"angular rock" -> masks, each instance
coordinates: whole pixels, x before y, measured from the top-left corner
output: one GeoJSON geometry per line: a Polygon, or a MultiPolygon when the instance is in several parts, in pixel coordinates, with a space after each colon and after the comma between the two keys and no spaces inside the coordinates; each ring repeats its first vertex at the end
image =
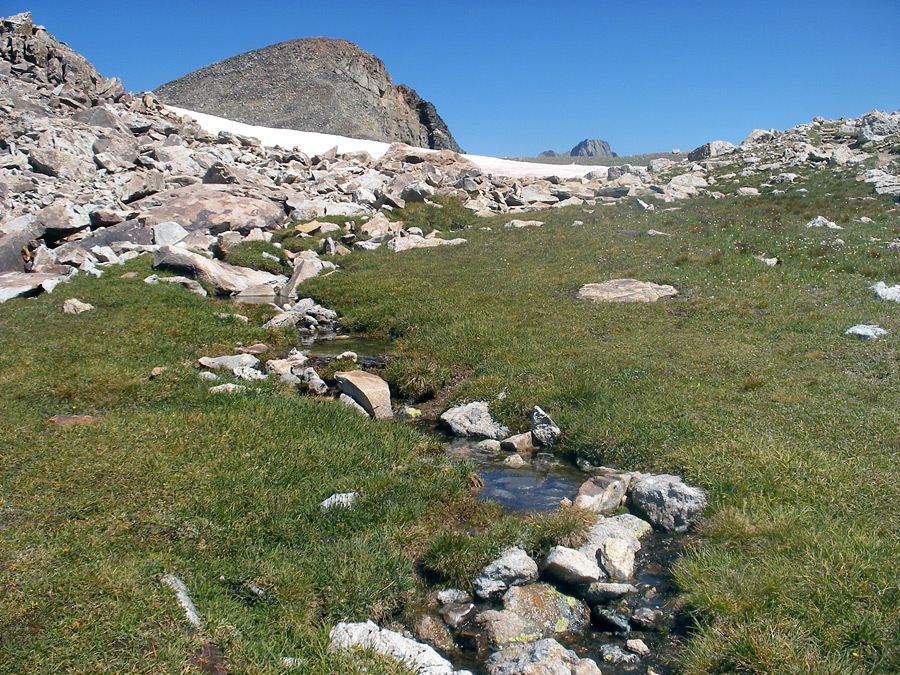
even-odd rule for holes
{"type": "Polygon", "coordinates": [[[574,502],[576,507],[592,510],[598,513],[613,513],[624,501],[626,493],[631,481],[631,475],[607,474],[592,477],[581,486],[574,502]]]}
{"type": "Polygon", "coordinates": [[[712,158],[718,157],[733,152],[735,148],[734,144],[724,141],[715,141],[705,144],[688,153],[688,160],[692,162],[697,162],[712,158]]]}
{"type": "Polygon", "coordinates": [[[534,406],[531,416],[531,434],[534,441],[537,445],[545,447],[551,447],[559,444],[562,437],[562,432],[549,415],[538,406],[534,406]]]}
{"type": "Polygon", "coordinates": [[[476,401],[448,409],[439,418],[449,426],[454,435],[467,437],[474,436],[481,436],[498,440],[503,439],[508,433],[508,428],[495,421],[490,415],[488,403],[481,401],[476,401]]]}
{"type": "Polygon", "coordinates": [[[339,507],[351,510],[358,496],[358,492],[349,492],[347,493],[336,493],[321,502],[320,506],[324,511],[334,507],[339,507]]]}
{"type": "Polygon", "coordinates": [[[597,605],[592,608],[592,615],[595,625],[601,630],[607,631],[624,635],[630,633],[631,629],[629,622],[629,617],[612,609],[597,605]]]}
{"type": "Polygon", "coordinates": [[[883,282],[879,281],[870,288],[875,294],[878,299],[900,302],[900,284],[889,287],[883,282]]]}
{"type": "Polygon", "coordinates": [[[503,440],[500,444],[500,449],[509,452],[531,452],[538,449],[533,441],[531,432],[524,433],[511,436],[503,440]]]}
{"type": "Polygon", "coordinates": [[[15,297],[26,297],[40,294],[42,292],[51,292],[57,284],[68,279],[68,275],[61,274],[45,273],[4,272],[0,274],[0,304],[15,297]]]}
{"type": "Polygon", "coordinates": [[[292,276],[282,290],[282,295],[286,298],[297,298],[297,287],[304,281],[319,275],[324,268],[322,261],[315,259],[303,259],[294,269],[292,276]]]}
{"type": "Polygon", "coordinates": [[[600,647],[601,658],[604,662],[616,664],[633,664],[637,663],[641,660],[638,655],[634,653],[630,653],[624,650],[620,646],[613,644],[605,644],[600,647]]]}
{"type": "Polygon", "coordinates": [[[442,657],[431,647],[386,629],[380,629],[374,622],[368,621],[364,623],[354,623],[340,622],[328,633],[331,640],[330,650],[368,649],[405,664],[418,673],[425,675],[462,675],[468,671],[455,671],[451,663],[442,657]]]}
{"type": "Polygon", "coordinates": [[[163,175],[160,171],[154,170],[136,173],[126,182],[121,187],[118,194],[121,201],[127,204],[144,198],[150,195],[163,191],[165,188],[165,180],[163,175]]]}
{"type": "Polygon", "coordinates": [[[304,370],[301,375],[301,379],[310,391],[317,395],[324,395],[327,391],[327,385],[313,368],[309,367],[304,370]]]}
{"type": "Polygon", "coordinates": [[[645,478],[637,482],[633,487],[631,493],[631,500],[635,507],[644,513],[651,524],[668,531],[681,532],[687,531],[696,517],[700,515],[707,503],[705,492],[700,488],[688,486],[677,476],[664,474],[645,478]]]}
{"type": "Polygon", "coordinates": [[[602,573],[596,561],[589,558],[579,551],[562,546],[555,546],[550,549],[544,563],[544,574],[565,583],[572,584],[589,584],[601,578],[602,573]]]}
{"type": "Polygon", "coordinates": [[[668,296],[676,295],[678,291],[670,285],[660,285],[649,282],[644,282],[632,279],[618,279],[600,283],[585,284],[578,292],[577,299],[588,300],[599,303],[604,302],[636,302],[651,303],[668,296]]]}
{"type": "Polygon", "coordinates": [[[587,590],[583,591],[582,596],[587,603],[592,606],[607,603],[628,594],[634,594],[638,592],[637,588],[631,584],[616,582],[608,582],[598,581],[590,585],[587,590]]]}
{"type": "Polygon", "coordinates": [[[163,246],[155,254],[153,267],[187,273],[202,282],[210,284],[218,294],[228,294],[237,293],[253,285],[264,284],[279,288],[287,281],[286,277],[258,270],[230,265],[219,261],[209,259],[203,256],[175,246],[163,246]]]}
{"type": "Polygon", "coordinates": [[[152,226],[154,241],[154,245],[164,246],[173,245],[185,238],[189,233],[179,223],[172,221],[160,223],[152,226]]]}
{"type": "Polygon", "coordinates": [[[375,374],[359,370],[345,372],[336,372],[333,376],[344,393],[350,396],[365,409],[367,413],[375,419],[380,420],[392,419],[393,415],[391,408],[389,384],[375,374]]]}
{"type": "Polygon", "coordinates": [[[601,542],[597,555],[600,565],[610,579],[614,581],[626,581],[632,578],[634,571],[635,553],[629,543],[622,539],[610,538],[601,542]]]}
{"type": "Polygon", "coordinates": [[[520,585],[536,581],[538,577],[538,568],[536,562],[528,556],[524,550],[518,547],[511,547],[502,552],[499,558],[487,565],[473,581],[473,588],[477,596],[484,599],[501,595],[512,586],[520,585]]]}

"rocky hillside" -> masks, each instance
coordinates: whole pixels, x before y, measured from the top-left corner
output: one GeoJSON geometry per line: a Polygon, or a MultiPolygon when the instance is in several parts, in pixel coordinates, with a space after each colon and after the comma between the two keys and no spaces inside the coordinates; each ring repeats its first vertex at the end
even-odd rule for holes
{"type": "Polygon", "coordinates": [[[302,38],[241,54],[215,63],[158,87],[154,92],[165,103],[254,125],[310,131],[388,142],[400,142],[419,147],[462,151],[432,104],[420,98],[414,90],[404,85],[394,85],[381,60],[348,41],[325,38],[302,38]]]}
{"type": "Polygon", "coordinates": [[[255,273],[211,260],[244,239],[271,239],[273,232],[288,223],[341,215],[368,221],[356,231],[323,243],[322,254],[341,254],[350,247],[368,251],[381,245],[395,251],[464,242],[408,230],[385,215],[409,203],[453,198],[478,215],[512,214],[568,206],[589,207],[629,198],[640,208],[702,195],[724,198],[777,194],[817,170],[849,171],[874,184],[874,191],[900,198],[897,155],[900,115],[874,111],[854,120],[814,121],[783,132],[756,130],[738,147],[719,141],[700,146],[684,160],[655,159],[646,167],[628,165],[601,167],[577,179],[513,178],[488,174],[456,152],[423,150],[396,143],[380,158],[361,152],[338,154],[335,150],[310,157],[300,151],[264,147],[258,140],[224,132],[211,136],[189,117],[181,117],[163,107],[153,94],[131,95],[118,82],[101,77],[91,65],[22,14],[0,21],[0,300],[47,290],[77,271],[99,273],[98,266],[156,251],[160,266],[183,270],[209,283],[217,293],[230,294],[265,285],[268,293],[293,292],[302,279],[332,264],[311,251],[294,259],[294,279],[255,273]]]}

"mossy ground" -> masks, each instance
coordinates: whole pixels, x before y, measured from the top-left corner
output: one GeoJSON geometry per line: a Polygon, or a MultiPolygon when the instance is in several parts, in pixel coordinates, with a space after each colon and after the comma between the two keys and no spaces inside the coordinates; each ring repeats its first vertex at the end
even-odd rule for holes
{"type": "MultiPolygon", "coordinates": [[[[900,254],[880,245],[900,233],[897,207],[846,173],[824,170],[777,195],[725,200],[697,199],[645,213],[630,204],[538,212],[544,228],[506,231],[499,216],[466,231],[467,245],[424,250],[360,252],[341,258],[339,273],[304,283],[304,291],[343,314],[347,329],[397,337],[398,358],[409,359],[410,397],[440,379],[450,403],[489,397],[496,416],[516,430],[525,430],[531,405],[540,404],[565,430],[562,452],[632,469],[673,472],[707,489],[712,502],[697,545],[676,571],[694,625],[679,668],[684,672],[868,673],[900,671],[900,599],[895,561],[900,558],[898,390],[899,306],[877,300],[868,288],[877,280],[900,284],[900,254]],[[655,305],[591,305],[574,300],[581,284],[623,276],[675,285],[681,294],[655,305]],[[855,323],[877,323],[892,332],[880,341],[863,342],[842,334],[855,323]],[[803,224],[820,213],[845,228],[839,232],[806,229],[803,224]],[[773,269],[752,258],[757,252],[781,258],[773,269]]],[[[2,672],[198,672],[190,656],[210,641],[220,646],[236,673],[281,673],[281,656],[302,658],[303,672],[400,672],[383,661],[327,654],[327,630],[337,619],[389,618],[420,590],[417,565],[439,578],[461,582],[503,546],[515,542],[540,551],[559,541],[578,542],[579,516],[574,512],[554,520],[513,519],[468,499],[469,466],[449,467],[428,439],[399,423],[374,424],[335,403],[309,399],[284,386],[265,382],[245,396],[211,397],[196,376],[196,357],[229,353],[238,342],[283,342],[288,336],[258,328],[271,310],[200,298],[180,288],[142,284],[150,263],[145,257],[96,279],[81,277],[49,296],[0,304],[0,627],[2,672]],[[205,622],[204,630],[190,633],[169,590],[156,580],[167,571],[183,577],[205,622]],[[317,504],[332,493],[351,490],[362,494],[353,511],[322,513],[317,504]],[[92,413],[103,420],[92,426],[61,428],[46,423],[51,414],[92,413]],[[73,296],[97,306],[78,317],[61,314],[62,300],[73,296]],[[252,582],[267,590],[269,601],[252,601],[234,588],[252,582]],[[232,310],[252,315],[247,326],[215,316],[232,310]],[[169,369],[150,381],[152,367],[169,369]]]]}

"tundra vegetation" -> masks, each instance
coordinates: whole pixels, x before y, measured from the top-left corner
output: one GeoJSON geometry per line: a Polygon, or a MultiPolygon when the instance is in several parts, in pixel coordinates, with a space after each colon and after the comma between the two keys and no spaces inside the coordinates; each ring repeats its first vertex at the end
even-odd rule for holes
{"type": "MultiPolygon", "coordinates": [[[[691,548],[675,569],[688,628],[675,670],[686,673],[863,673],[900,671],[900,537],[898,432],[900,305],[877,299],[870,289],[875,282],[900,283],[900,253],[883,245],[900,235],[897,205],[846,173],[813,171],[780,194],[716,200],[704,196],[647,213],[630,201],[588,210],[570,207],[539,212],[542,228],[503,229],[504,217],[480,218],[465,234],[468,244],[427,250],[354,252],[339,259],[340,271],[304,282],[303,292],[339,312],[348,331],[395,339],[395,353],[384,369],[398,402],[438,396],[449,405],[482,398],[512,431],[526,431],[529,411],[538,402],[565,431],[560,453],[630,470],[676,473],[707,490],[711,502],[691,548]],[[574,298],[585,283],[629,277],[675,286],[680,294],[656,304],[588,304],[574,298]],[[878,324],[890,333],[865,342],[843,332],[858,323],[878,324]],[[839,232],[804,227],[819,214],[843,227],[839,232]],[[769,267],[754,255],[780,259],[769,267]]],[[[557,543],[574,545],[587,521],[576,508],[541,516],[515,517],[472,499],[470,464],[449,465],[435,442],[403,422],[375,423],[337,403],[304,396],[288,385],[264,381],[243,395],[213,396],[197,377],[196,359],[260,341],[287,351],[297,334],[259,328],[275,310],[198,296],[178,287],[141,282],[152,271],[146,255],[95,279],[83,274],[52,294],[0,304],[0,525],[0,671],[178,673],[210,663],[219,648],[235,672],[282,673],[282,657],[296,658],[303,672],[405,673],[402,667],[369,655],[328,653],[328,630],[337,620],[390,620],[425,592],[424,576],[463,585],[500,550],[515,543],[537,554],[557,543]],[[168,572],[184,579],[204,624],[189,632],[160,576],[168,572]],[[324,497],[353,490],[360,495],[352,510],[319,508],[324,497]],[[56,413],[94,415],[95,424],[60,427],[46,421],[56,413]],[[74,295],[97,309],[74,316],[61,314],[62,300],[74,295]],[[250,316],[248,325],[218,315],[237,311],[250,316]]],[[[437,207],[415,207],[423,223],[446,217],[437,207]]],[[[248,265],[256,247],[237,252],[248,265]]]]}

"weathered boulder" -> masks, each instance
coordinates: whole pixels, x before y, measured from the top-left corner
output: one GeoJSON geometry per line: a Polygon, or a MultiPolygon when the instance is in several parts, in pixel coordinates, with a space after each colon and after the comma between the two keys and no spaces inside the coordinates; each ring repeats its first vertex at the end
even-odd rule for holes
{"type": "Polygon", "coordinates": [[[491,656],[486,663],[487,675],[602,675],[601,671],[592,659],[580,659],[575,652],[565,648],[553,638],[546,638],[527,645],[511,646],[491,656]]]}
{"type": "Polygon", "coordinates": [[[237,355],[226,355],[218,357],[201,357],[198,361],[202,366],[213,369],[226,369],[231,370],[241,367],[250,367],[254,368],[261,362],[256,357],[250,354],[239,354],[237,355]]]}
{"type": "Polygon", "coordinates": [[[0,303],[13,298],[37,295],[43,292],[51,292],[57,284],[68,279],[68,275],[49,273],[28,273],[12,271],[0,273],[0,303]]]}
{"type": "Polygon", "coordinates": [[[287,222],[285,211],[272,201],[245,196],[232,186],[195,184],[155,194],[132,203],[130,207],[140,212],[142,220],[147,226],[169,221],[176,221],[189,231],[206,228],[212,235],[235,229],[245,235],[255,228],[271,232],[287,222]]]}
{"type": "Polygon", "coordinates": [[[599,303],[606,302],[634,302],[651,303],[668,296],[676,295],[678,291],[672,286],[639,281],[632,279],[618,279],[605,282],[586,284],[580,289],[577,295],[577,299],[588,300],[599,303]]]}
{"type": "Polygon", "coordinates": [[[439,418],[448,425],[453,433],[458,436],[482,436],[499,440],[505,437],[508,433],[508,428],[495,421],[490,415],[488,403],[480,401],[476,401],[448,409],[439,418]]]}
{"type": "Polygon", "coordinates": [[[878,299],[900,302],[900,284],[888,287],[883,281],[879,281],[870,288],[875,294],[878,299]]]}
{"type": "Polygon", "coordinates": [[[858,118],[860,126],[858,138],[861,144],[872,141],[880,141],[888,136],[900,133],[900,113],[895,113],[891,114],[874,110],[858,118]]]}
{"type": "Polygon", "coordinates": [[[77,155],[46,147],[39,147],[32,150],[29,155],[29,161],[35,172],[45,174],[50,176],[74,181],[85,180],[97,171],[93,163],[77,155]]]}
{"type": "Polygon", "coordinates": [[[623,503],[631,480],[631,474],[619,474],[610,473],[603,475],[594,476],[582,485],[574,502],[575,506],[595,511],[599,513],[612,513],[623,503]]]}
{"type": "Polygon", "coordinates": [[[677,476],[664,474],[645,478],[637,482],[633,487],[631,493],[631,500],[635,507],[645,514],[652,524],[668,531],[683,532],[688,530],[696,517],[700,515],[707,503],[705,492],[700,488],[688,486],[677,476]]]}
{"type": "Polygon", "coordinates": [[[544,574],[548,576],[568,584],[589,584],[601,578],[602,573],[595,559],[589,558],[579,551],[562,546],[554,546],[548,553],[544,565],[544,574]]]}
{"type": "Polygon", "coordinates": [[[375,374],[360,370],[344,372],[336,372],[333,376],[344,393],[350,396],[365,409],[367,413],[375,419],[380,420],[392,419],[393,415],[391,408],[389,384],[375,374]]]}
{"type": "Polygon", "coordinates": [[[200,281],[212,285],[217,294],[229,294],[238,293],[253,285],[264,284],[280,289],[287,281],[286,277],[248,268],[234,266],[220,261],[209,259],[203,256],[175,246],[163,246],[155,253],[153,268],[166,269],[191,275],[200,281]]]}
{"type": "Polygon", "coordinates": [[[511,436],[503,440],[500,444],[500,449],[509,452],[531,452],[538,449],[533,441],[531,431],[511,436]]]}
{"type": "Polygon", "coordinates": [[[328,387],[324,380],[320,377],[314,368],[308,367],[301,373],[301,380],[311,392],[317,395],[324,395],[327,391],[328,387]]]}
{"type": "Polygon", "coordinates": [[[558,445],[562,437],[562,432],[549,415],[538,406],[534,406],[531,416],[531,434],[534,441],[537,445],[547,447],[558,445]]]}
{"type": "Polygon", "coordinates": [[[542,637],[560,633],[582,631],[587,627],[589,620],[588,608],[583,603],[575,598],[561,593],[551,586],[543,583],[511,587],[503,596],[503,608],[522,618],[527,632],[542,637]]]}
{"type": "Polygon", "coordinates": [[[64,314],[78,314],[95,309],[93,305],[81,301],[76,298],[69,298],[63,302],[62,310],[64,314]]]}
{"type": "Polygon", "coordinates": [[[688,160],[692,162],[697,162],[721,156],[733,152],[735,148],[734,144],[724,141],[715,141],[705,144],[688,153],[688,160]]]}
{"type": "Polygon", "coordinates": [[[864,339],[872,340],[888,334],[889,331],[886,330],[877,325],[862,324],[858,324],[846,330],[844,334],[852,335],[864,339]]]}
{"type": "Polygon", "coordinates": [[[297,298],[297,287],[304,281],[319,275],[324,268],[323,261],[312,258],[305,258],[295,267],[292,275],[287,283],[282,290],[282,295],[286,298],[297,298]]]}
{"type": "Polygon", "coordinates": [[[512,586],[521,585],[536,581],[538,577],[538,567],[535,561],[529,557],[525,551],[518,547],[511,547],[502,552],[499,558],[488,564],[473,581],[473,588],[477,596],[484,599],[501,595],[512,586]]]}

